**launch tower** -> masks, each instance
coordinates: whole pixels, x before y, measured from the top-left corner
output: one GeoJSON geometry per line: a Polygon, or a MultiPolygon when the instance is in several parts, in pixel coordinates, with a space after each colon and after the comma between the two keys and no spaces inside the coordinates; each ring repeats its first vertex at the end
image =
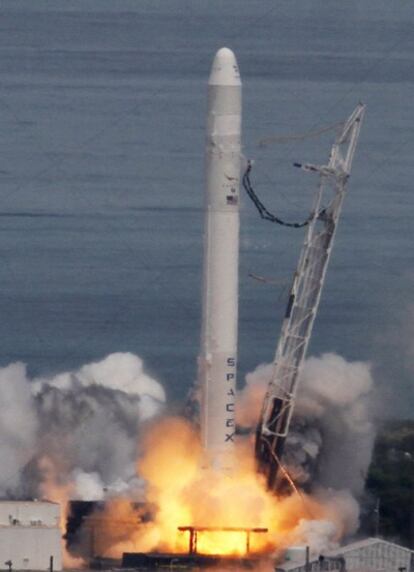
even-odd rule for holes
{"type": "Polygon", "coordinates": [[[332,147],[328,165],[294,164],[304,170],[317,173],[319,177],[319,184],[298,265],[294,277],[274,361],[272,377],[267,390],[256,434],[256,457],[259,469],[266,476],[268,488],[276,491],[281,480],[280,470],[285,441],[287,436],[294,407],[298,384],[320,298],[337,226],[345,194],[365,108],[361,103],[344,124],[332,147]]]}

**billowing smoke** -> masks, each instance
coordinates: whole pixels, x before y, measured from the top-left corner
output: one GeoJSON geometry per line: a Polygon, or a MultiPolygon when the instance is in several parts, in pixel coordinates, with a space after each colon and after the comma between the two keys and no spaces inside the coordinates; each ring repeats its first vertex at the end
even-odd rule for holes
{"type": "MultiPolygon", "coordinates": [[[[295,420],[292,435],[292,440],[301,438],[302,442],[302,449],[306,451],[309,458],[317,459],[312,477],[312,487],[346,489],[358,497],[362,492],[371,458],[375,434],[370,411],[370,395],[373,385],[370,365],[362,362],[348,362],[336,354],[325,354],[318,358],[309,358],[306,363],[302,378],[302,390],[299,394],[295,412],[295,420]],[[303,424],[307,427],[305,431],[300,430],[303,424]]],[[[295,460],[293,443],[290,443],[292,462],[295,460]]]]}
{"type": "MultiPolygon", "coordinates": [[[[5,496],[44,496],[64,503],[69,499],[90,500],[113,499],[106,508],[110,522],[129,517],[131,526],[119,539],[111,527],[101,529],[105,547],[117,556],[124,546],[130,549],[159,549],[174,541],[177,526],[197,522],[214,526],[231,526],[230,520],[250,526],[253,514],[256,525],[268,527],[281,547],[299,543],[312,545],[314,551],[326,550],[358,528],[358,500],[369,463],[374,434],[369,413],[369,398],[372,382],[369,364],[347,361],[332,353],[308,359],[304,368],[291,431],[287,441],[284,459],[288,470],[304,491],[278,500],[267,492],[254,467],[251,439],[241,439],[237,447],[239,460],[236,481],[199,471],[202,465],[198,432],[182,420],[176,421],[156,417],[165,410],[165,394],[161,385],[145,372],[141,359],[131,354],[118,353],[74,371],[47,378],[29,379],[24,365],[19,363],[0,369],[0,424],[3,437],[0,446],[3,461],[0,467],[0,495],[5,496]],[[149,523],[136,512],[136,501],[148,502],[157,509],[149,523]],[[240,486],[237,504],[231,501],[240,486]]],[[[239,395],[237,413],[239,426],[254,427],[258,419],[264,395],[271,373],[271,366],[263,365],[247,376],[246,388],[239,395]]],[[[254,541],[261,550],[274,550],[268,539],[254,541]]],[[[241,540],[232,538],[223,549],[231,553],[241,540]]],[[[173,552],[178,547],[173,544],[167,548],[173,552]]],[[[187,543],[181,539],[181,551],[187,543]]],[[[211,550],[218,546],[215,538],[211,550]]]]}
{"type": "MultiPolygon", "coordinates": [[[[312,357],[306,360],[301,377],[291,430],[286,443],[285,459],[296,480],[303,484],[308,483],[315,489],[319,487],[346,489],[357,495],[361,493],[370,461],[374,438],[374,428],[371,421],[370,402],[370,395],[373,385],[370,364],[362,362],[348,362],[337,354],[327,353],[318,358],[312,357]]],[[[266,389],[272,374],[272,365],[261,365],[253,372],[246,376],[246,387],[240,392],[237,404],[237,421],[240,426],[251,427],[257,422],[266,389]]]]}
{"type": "Polygon", "coordinates": [[[0,420],[2,436],[0,447],[3,461],[0,467],[0,494],[4,496],[38,496],[44,480],[41,460],[45,458],[52,462],[61,485],[66,481],[71,483],[71,497],[81,499],[99,499],[110,493],[116,493],[126,489],[136,489],[137,495],[142,485],[136,476],[135,465],[137,446],[137,438],[141,424],[161,411],[165,402],[165,394],[161,385],[144,371],[142,360],[136,356],[128,353],[115,353],[98,362],[86,365],[77,371],[64,373],[50,378],[29,380],[24,364],[19,363],[0,369],[0,420]]]}
{"type": "MultiPolygon", "coordinates": [[[[327,494],[343,517],[345,535],[354,532],[358,529],[359,506],[357,500],[362,493],[371,458],[375,435],[370,409],[370,395],[373,385],[370,364],[361,362],[348,362],[343,358],[331,352],[318,357],[312,357],[306,360],[301,378],[290,432],[285,445],[284,464],[296,483],[312,495],[326,500],[327,494]]],[[[258,420],[265,392],[272,373],[272,365],[261,365],[246,377],[246,387],[239,393],[237,421],[240,426],[253,427],[258,420]]],[[[297,532],[304,533],[311,546],[329,547],[333,520],[321,523],[310,518],[303,521],[297,532]]]]}
{"type": "Polygon", "coordinates": [[[18,494],[23,485],[22,480],[23,468],[30,460],[37,445],[37,437],[39,426],[39,421],[31,391],[31,387],[26,375],[26,370],[24,364],[16,363],[0,369],[0,430],[1,434],[0,445],[0,454],[2,461],[0,465],[0,495],[5,496],[9,494],[18,494]]]}
{"type": "Polygon", "coordinates": [[[359,507],[357,502],[350,492],[345,490],[339,491],[331,489],[321,489],[310,497],[326,509],[323,516],[313,513],[312,507],[306,517],[302,518],[292,532],[291,539],[292,544],[303,545],[310,546],[312,554],[316,555],[328,550],[333,549],[338,546],[338,541],[356,532],[359,524],[359,507]]]}

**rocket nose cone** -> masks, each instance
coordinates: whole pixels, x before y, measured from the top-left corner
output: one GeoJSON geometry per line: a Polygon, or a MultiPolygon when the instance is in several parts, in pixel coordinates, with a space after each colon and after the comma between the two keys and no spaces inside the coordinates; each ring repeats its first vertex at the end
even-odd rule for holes
{"type": "Polygon", "coordinates": [[[241,84],[239,69],[234,53],[229,49],[223,46],[216,54],[212,66],[208,84],[210,85],[233,86],[240,86],[241,84]]]}

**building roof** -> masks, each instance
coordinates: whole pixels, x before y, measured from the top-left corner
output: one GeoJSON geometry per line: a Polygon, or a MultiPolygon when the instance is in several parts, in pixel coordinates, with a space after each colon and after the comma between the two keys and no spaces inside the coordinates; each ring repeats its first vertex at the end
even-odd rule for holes
{"type": "Polygon", "coordinates": [[[335,556],[344,555],[349,552],[356,550],[368,548],[372,547],[379,544],[389,547],[391,549],[395,549],[400,551],[404,551],[408,554],[414,554],[414,551],[406,547],[384,540],[380,538],[371,537],[362,540],[356,541],[344,546],[339,547],[335,550],[326,552],[326,556],[335,556]]]}
{"type": "MultiPolygon", "coordinates": [[[[341,557],[346,564],[346,570],[359,571],[392,571],[397,572],[400,568],[404,568],[409,572],[414,562],[414,551],[407,548],[391,542],[377,538],[367,538],[322,553],[325,559],[324,563],[319,562],[319,558],[311,557],[308,572],[319,572],[322,570],[335,570],[340,568],[339,560],[341,557]],[[328,560],[338,558],[337,563],[328,560]]],[[[294,560],[287,560],[277,566],[278,570],[286,572],[305,572],[306,564],[303,554],[298,558],[294,560]]]]}

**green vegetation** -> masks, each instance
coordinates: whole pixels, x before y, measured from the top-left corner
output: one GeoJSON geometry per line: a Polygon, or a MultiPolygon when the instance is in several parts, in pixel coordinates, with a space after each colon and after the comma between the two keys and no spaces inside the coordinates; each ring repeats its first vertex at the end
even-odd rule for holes
{"type": "Polygon", "coordinates": [[[400,542],[404,545],[414,549],[414,421],[393,421],[385,423],[378,433],[373,456],[366,485],[366,491],[375,499],[379,499],[379,512],[378,531],[380,536],[386,539],[400,542]]]}

